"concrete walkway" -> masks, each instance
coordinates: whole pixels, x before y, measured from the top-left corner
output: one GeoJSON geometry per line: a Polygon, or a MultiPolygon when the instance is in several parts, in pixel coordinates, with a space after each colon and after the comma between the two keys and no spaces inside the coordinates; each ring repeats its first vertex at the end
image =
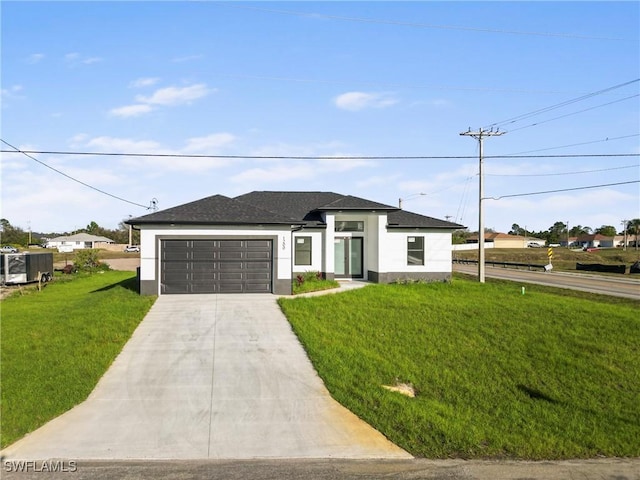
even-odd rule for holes
{"type": "Polygon", "coordinates": [[[161,296],[87,400],[1,452],[5,459],[41,460],[54,458],[83,459],[222,459],[267,458],[412,458],[409,454],[387,441],[385,437],[333,400],[320,380],[272,295],[246,295],[215,295],[161,296]]]}

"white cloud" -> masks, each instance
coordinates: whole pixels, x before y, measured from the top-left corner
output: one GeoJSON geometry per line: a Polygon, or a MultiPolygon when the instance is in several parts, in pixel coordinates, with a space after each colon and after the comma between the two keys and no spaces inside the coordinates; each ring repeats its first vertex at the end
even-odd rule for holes
{"type": "Polygon", "coordinates": [[[216,133],[201,137],[196,137],[188,139],[185,149],[186,152],[208,152],[230,144],[235,141],[236,137],[229,133],[216,133]]]}
{"type": "Polygon", "coordinates": [[[267,183],[271,183],[282,184],[294,180],[298,181],[303,180],[314,180],[326,174],[337,173],[341,173],[358,168],[371,166],[373,163],[362,160],[324,159],[326,160],[274,160],[262,161],[268,165],[260,167],[252,168],[231,177],[231,181],[237,183],[261,185],[267,183]]]}
{"type": "Polygon", "coordinates": [[[17,97],[19,93],[23,91],[23,87],[20,85],[14,85],[10,87],[5,89],[1,89],[0,92],[2,97],[11,98],[15,98],[17,97]]]}
{"type": "Polygon", "coordinates": [[[246,184],[255,183],[259,184],[264,183],[281,183],[292,180],[300,180],[313,178],[317,171],[310,162],[305,163],[299,160],[297,163],[284,163],[278,162],[277,164],[264,168],[255,168],[249,169],[231,177],[231,181],[238,183],[246,184]]]}
{"type": "Polygon", "coordinates": [[[83,143],[75,148],[87,148],[102,152],[150,154],[150,156],[138,157],[118,157],[120,164],[129,171],[140,171],[143,175],[159,176],[175,171],[200,173],[227,165],[230,161],[229,159],[209,158],[180,158],[179,154],[192,154],[199,152],[215,155],[218,149],[228,145],[236,139],[234,135],[227,133],[219,133],[197,138],[188,139],[185,146],[180,149],[173,149],[151,140],[138,140],[105,136],[96,137],[90,139],[82,134],[78,135],[71,140],[83,143]]]}
{"type": "Polygon", "coordinates": [[[180,87],[169,87],[156,90],[151,96],[145,96],[139,95],[135,98],[137,102],[155,105],[172,106],[184,104],[188,104],[195,100],[203,97],[209,94],[212,90],[208,89],[205,84],[196,84],[188,87],[178,88],[180,87]]]}
{"type": "Polygon", "coordinates": [[[72,65],[84,64],[87,65],[103,61],[102,57],[83,57],[80,53],[76,52],[73,52],[65,54],[64,59],[67,64],[72,65]]]}
{"type": "Polygon", "coordinates": [[[105,136],[100,136],[87,141],[86,146],[91,147],[96,147],[107,152],[134,153],[162,153],[160,143],[153,141],[139,141],[122,138],[117,138],[105,136]]]}
{"type": "Polygon", "coordinates": [[[155,77],[146,77],[144,78],[139,78],[135,80],[130,83],[130,88],[142,88],[155,85],[160,79],[155,77]]]}
{"type": "Polygon", "coordinates": [[[26,60],[26,63],[31,64],[35,64],[40,62],[40,61],[44,59],[45,55],[41,53],[36,53],[29,55],[26,60]]]}
{"type": "Polygon", "coordinates": [[[334,103],[338,108],[350,111],[358,111],[367,108],[386,108],[398,103],[398,100],[388,93],[347,92],[334,98],[334,103]]]}
{"type": "Polygon", "coordinates": [[[123,117],[133,117],[142,115],[150,112],[154,109],[150,105],[144,104],[135,104],[127,106],[119,107],[110,110],[109,113],[114,116],[123,117]]]}

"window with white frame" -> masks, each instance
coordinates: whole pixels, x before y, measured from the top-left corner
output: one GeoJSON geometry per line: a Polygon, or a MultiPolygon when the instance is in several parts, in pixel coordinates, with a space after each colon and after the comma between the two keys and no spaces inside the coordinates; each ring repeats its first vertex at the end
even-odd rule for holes
{"type": "Polygon", "coordinates": [[[299,236],[295,238],[295,256],[294,261],[295,265],[311,265],[312,254],[312,237],[308,236],[299,236]]]}
{"type": "Polygon", "coordinates": [[[409,236],[407,239],[407,265],[424,265],[424,237],[420,236],[409,236]]]}

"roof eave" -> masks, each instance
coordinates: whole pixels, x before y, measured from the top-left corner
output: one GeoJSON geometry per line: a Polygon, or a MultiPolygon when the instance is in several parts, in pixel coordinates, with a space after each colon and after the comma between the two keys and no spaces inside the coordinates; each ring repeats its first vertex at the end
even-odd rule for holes
{"type": "Polygon", "coordinates": [[[139,222],[131,221],[123,222],[132,226],[141,225],[180,225],[203,226],[213,226],[222,225],[227,226],[231,225],[246,226],[279,225],[304,225],[304,222],[295,221],[285,222],[272,222],[274,221],[256,222],[224,221],[189,221],[179,220],[171,221],[173,220],[161,221],[156,220],[154,221],[145,221],[139,222]]]}

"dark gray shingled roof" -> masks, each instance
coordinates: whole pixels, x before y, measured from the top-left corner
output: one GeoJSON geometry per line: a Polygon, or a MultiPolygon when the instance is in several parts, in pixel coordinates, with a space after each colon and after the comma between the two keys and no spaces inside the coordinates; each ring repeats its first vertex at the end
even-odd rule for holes
{"type": "Polygon", "coordinates": [[[255,191],[233,198],[216,195],[140,217],[131,219],[125,222],[132,225],[147,224],[222,224],[226,225],[241,224],[286,224],[325,227],[321,213],[327,211],[386,211],[388,215],[388,228],[433,228],[454,229],[463,228],[461,225],[401,210],[395,207],[352,196],[347,196],[331,192],[303,192],[255,191]]]}
{"type": "Polygon", "coordinates": [[[464,226],[454,223],[414,213],[402,210],[389,213],[387,219],[387,228],[433,228],[456,229],[464,228],[464,226]]]}
{"type": "Polygon", "coordinates": [[[263,208],[272,212],[277,212],[304,221],[307,226],[325,226],[321,213],[327,211],[347,210],[352,211],[361,210],[365,211],[378,210],[397,210],[397,208],[353,196],[347,196],[331,192],[293,192],[271,191],[255,191],[234,198],[241,201],[263,208]]]}
{"type": "Polygon", "coordinates": [[[344,196],[331,192],[294,192],[272,191],[254,191],[234,198],[235,199],[273,212],[277,212],[295,218],[309,226],[316,225],[324,225],[318,206],[325,205],[340,199],[344,196]]]}
{"type": "Polygon", "coordinates": [[[281,214],[277,214],[261,208],[221,195],[216,195],[129,220],[124,223],[131,224],[164,224],[168,223],[177,224],[296,224],[303,223],[298,220],[281,214]]]}
{"type": "Polygon", "coordinates": [[[347,196],[331,192],[302,192],[254,191],[235,198],[265,209],[305,221],[307,226],[324,226],[321,213],[327,211],[388,211],[388,228],[434,228],[455,229],[464,228],[463,226],[450,222],[401,210],[395,207],[353,196],[347,196]]]}

